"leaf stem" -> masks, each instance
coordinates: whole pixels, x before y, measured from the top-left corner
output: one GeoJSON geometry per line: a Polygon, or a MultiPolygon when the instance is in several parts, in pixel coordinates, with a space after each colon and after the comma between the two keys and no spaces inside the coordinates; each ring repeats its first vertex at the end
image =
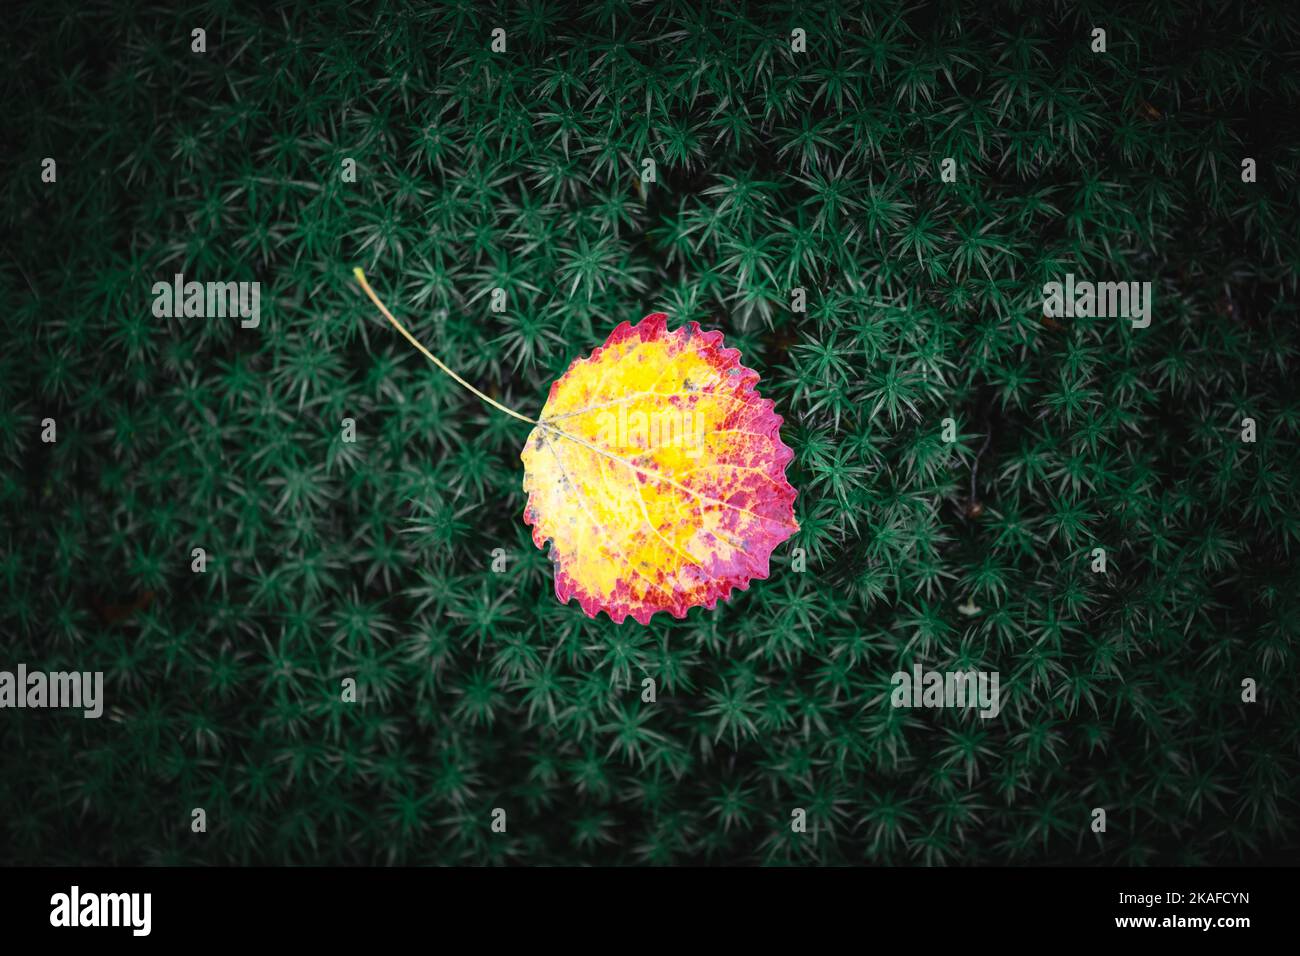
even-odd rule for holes
{"type": "Polygon", "coordinates": [[[385,317],[409,342],[437,367],[465,388],[487,403],[519,420],[535,425],[539,422],[515,411],[496,401],[469,383],[435,356],[406,329],[391,313],[370,286],[362,269],[358,267],[353,270],[355,276],[362,289],[385,317]]]}

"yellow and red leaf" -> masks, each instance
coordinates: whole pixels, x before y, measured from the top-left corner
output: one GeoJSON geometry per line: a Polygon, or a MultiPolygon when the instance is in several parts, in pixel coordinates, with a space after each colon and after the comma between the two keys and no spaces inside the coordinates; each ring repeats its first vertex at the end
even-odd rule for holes
{"type": "Polygon", "coordinates": [[[557,595],[564,603],[574,596],[589,617],[604,609],[616,623],[630,616],[643,624],[661,609],[681,619],[692,606],[714,607],[718,600],[768,574],[771,551],[799,529],[793,515],[794,489],[783,474],[794,453],[780,439],[781,418],[757,391],[758,373],[741,365],[739,350],[725,348],[720,331],[704,332],[694,321],[670,333],[664,313],[653,313],[634,326],[624,321],[588,358],[576,360],[552,386],[548,400],[522,452],[527,522],[540,549],[549,541],[557,595]]]}

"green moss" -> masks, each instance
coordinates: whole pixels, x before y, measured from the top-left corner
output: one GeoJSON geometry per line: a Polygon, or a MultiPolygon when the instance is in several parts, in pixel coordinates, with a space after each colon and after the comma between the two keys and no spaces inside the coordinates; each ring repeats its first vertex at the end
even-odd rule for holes
{"type": "Polygon", "coordinates": [[[9,12],[0,59],[12,141],[3,181],[5,344],[0,354],[0,665],[105,671],[105,718],[11,709],[0,713],[0,847],[16,863],[353,862],[1245,863],[1297,848],[1300,461],[1295,294],[1300,258],[1295,5],[1255,4],[1191,16],[1175,4],[1025,4],[1020,12],[958,4],[748,4],[742,13],[703,15],[694,3],[530,5],[496,16],[477,5],[311,3],[264,12],[129,3],[97,12],[46,0],[9,12]],[[555,602],[549,565],[523,527],[520,450],[527,429],[459,391],[395,336],[350,281],[356,264],[439,356],[504,404],[535,412],[554,378],[622,321],[659,309],[724,330],[785,416],[801,531],[779,554],[770,577],[712,612],[617,627],[555,602]],[[1000,715],[889,707],[890,675],[914,665],[999,671],[1000,715]],[[1116,319],[1042,318],[1042,284],[1065,276],[1153,282],[1151,327],[1116,319]],[[199,281],[260,281],[262,320],[154,318],[150,286],[179,272],[199,281]],[[1107,834],[1090,833],[1092,807],[1108,809],[1107,834]],[[1108,53],[1090,51],[1092,26],[1107,28],[1108,53]],[[1092,548],[1108,550],[1107,574],[1091,573],[1092,548]],[[345,677],[358,680],[360,703],[340,701],[345,677]],[[793,808],[808,810],[808,833],[791,833],[793,808]],[[489,311],[491,288],[507,290],[507,312],[489,311]],[[1244,677],[1259,682],[1258,703],[1240,701],[1244,677]],[[193,28],[207,29],[207,53],[189,51],[193,28]],[[793,28],[808,30],[807,53],[790,51],[793,28]],[[189,830],[196,806],[207,809],[208,833],[189,830]],[[491,831],[494,807],[508,810],[508,833],[491,831]],[[356,419],[357,443],[340,441],[342,418],[356,419]],[[57,159],[57,182],[41,182],[42,158],[57,159]],[[1242,158],[1257,160],[1258,182],[1242,183],[1242,158]],[[1257,421],[1257,442],[1240,441],[1241,418],[1257,421]],[[207,550],[207,572],[191,573],[193,547],[207,550]],[[58,443],[40,441],[44,418],[57,420],[58,443]],[[806,289],[807,313],[790,311],[793,288],[806,289]],[[643,159],[656,160],[656,183],[640,184],[643,159]],[[507,30],[507,52],[490,51],[495,26],[507,30]]]}

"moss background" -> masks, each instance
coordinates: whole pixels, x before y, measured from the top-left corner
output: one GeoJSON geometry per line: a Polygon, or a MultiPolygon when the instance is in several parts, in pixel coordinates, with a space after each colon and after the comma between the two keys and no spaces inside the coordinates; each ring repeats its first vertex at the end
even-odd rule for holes
{"type": "Polygon", "coordinates": [[[13,5],[4,30],[3,353],[0,357],[0,666],[104,671],[108,710],[98,721],[56,711],[0,712],[0,861],[23,863],[1234,863],[1297,858],[1300,402],[1296,393],[1300,14],[1294,4],[970,3],[609,3],[172,5],[44,0],[13,5]],[[525,533],[519,453],[528,429],[461,391],[398,338],[355,289],[354,264],[435,352],[494,397],[533,415],[554,378],[622,321],[659,309],[724,330],[785,416],[801,532],[777,553],[772,575],[714,612],[617,626],[555,601],[549,564],[525,533]],[[999,671],[1001,716],[889,708],[889,675],[913,665],[999,671]],[[1065,276],[1154,282],[1154,320],[1042,319],[1042,283],[1065,276]],[[180,271],[189,279],[262,283],[262,321],[154,318],[151,285],[180,271]],[[345,676],[359,680],[362,703],[340,702],[345,676]],[[1091,808],[1108,808],[1107,833],[1090,833],[1091,808]],[[940,158],[957,159],[958,182],[940,182],[940,158]],[[641,159],[655,158],[658,182],[640,186],[641,159]],[[507,313],[489,311],[491,288],[508,290],[507,313]],[[490,832],[492,808],[508,810],[508,833],[490,832]],[[1108,574],[1088,569],[1096,546],[1108,549],[1108,574]],[[208,833],[191,833],[191,808],[206,808],[208,833]],[[808,833],[791,833],[792,808],[807,808],[808,833]],[[957,419],[960,441],[940,442],[943,417],[957,419]],[[192,547],[207,549],[207,573],[190,572],[192,547]],[[1107,29],[1107,53],[1091,52],[1091,27],[1107,29]],[[808,313],[790,311],[792,288],[807,289],[808,313]],[[1241,702],[1242,678],[1259,682],[1258,703],[1241,702]],[[1239,440],[1242,417],[1257,420],[1257,443],[1239,440]],[[39,441],[45,417],[57,419],[57,444],[39,441]],[[658,680],[658,702],[641,702],[644,676],[658,680]],[[207,53],[190,52],[193,28],[207,29],[207,53]],[[342,418],[356,418],[358,442],[341,442],[342,418]],[[791,52],[791,29],[807,30],[807,53],[791,52]],[[1257,160],[1258,182],[1241,182],[1242,158],[1257,160]],[[45,156],[57,159],[57,183],[40,182],[45,156]],[[507,52],[490,51],[495,26],[507,30],[507,52]]]}

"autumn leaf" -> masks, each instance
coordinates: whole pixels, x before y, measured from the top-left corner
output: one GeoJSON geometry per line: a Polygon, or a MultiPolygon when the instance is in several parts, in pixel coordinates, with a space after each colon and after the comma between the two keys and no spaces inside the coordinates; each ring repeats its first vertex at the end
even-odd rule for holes
{"type": "Polygon", "coordinates": [[[783,474],[793,452],[779,438],[781,419],[755,389],[759,374],[740,365],[738,350],[724,348],[721,332],[703,332],[695,322],[668,333],[664,313],[653,313],[634,326],[623,322],[589,358],[576,360],[554,384],[541,415],[522,452],[528,501],[525,517],[538,547],[550,540],[557,595],[564,602],[575,596],[588,616],[605,609],[617,623],[629,615],[644,624],[659,609],[681,618],[692,605],[711,607],[753,578],[767,577],[771,551],[798,529],[793,517],[794,491],[783,474]]]}
{"type": "Polygon", "coordinates": [[[796,493],[783,474],[794,453],[780,439],[781,418],[756,389],[758,373],[741,365],[739,351],[725,348],[721,332],[705,332],[694,322],[669,332],[665,313],[653,313],[634,325],[624,322],[589,357],[577,359],[553,385],[540,417],[536,421],[507,408],[469,385],[424,348],[385,308],[356,269],[360,284],[390,322],[438,367],[496,408],[534,425],[521,454],[527,503],[523,520],[532,526],[534,543],[547,552],[555,567],[555,590],[562,603],[574,598],[590,618],[605,610],[616,623],[630,616],[644,625],[659,610],[680,618],[693,606],[715,607],[718,600],[768,574],[771,551],[799,528],[792,514],[796,493]]]}

